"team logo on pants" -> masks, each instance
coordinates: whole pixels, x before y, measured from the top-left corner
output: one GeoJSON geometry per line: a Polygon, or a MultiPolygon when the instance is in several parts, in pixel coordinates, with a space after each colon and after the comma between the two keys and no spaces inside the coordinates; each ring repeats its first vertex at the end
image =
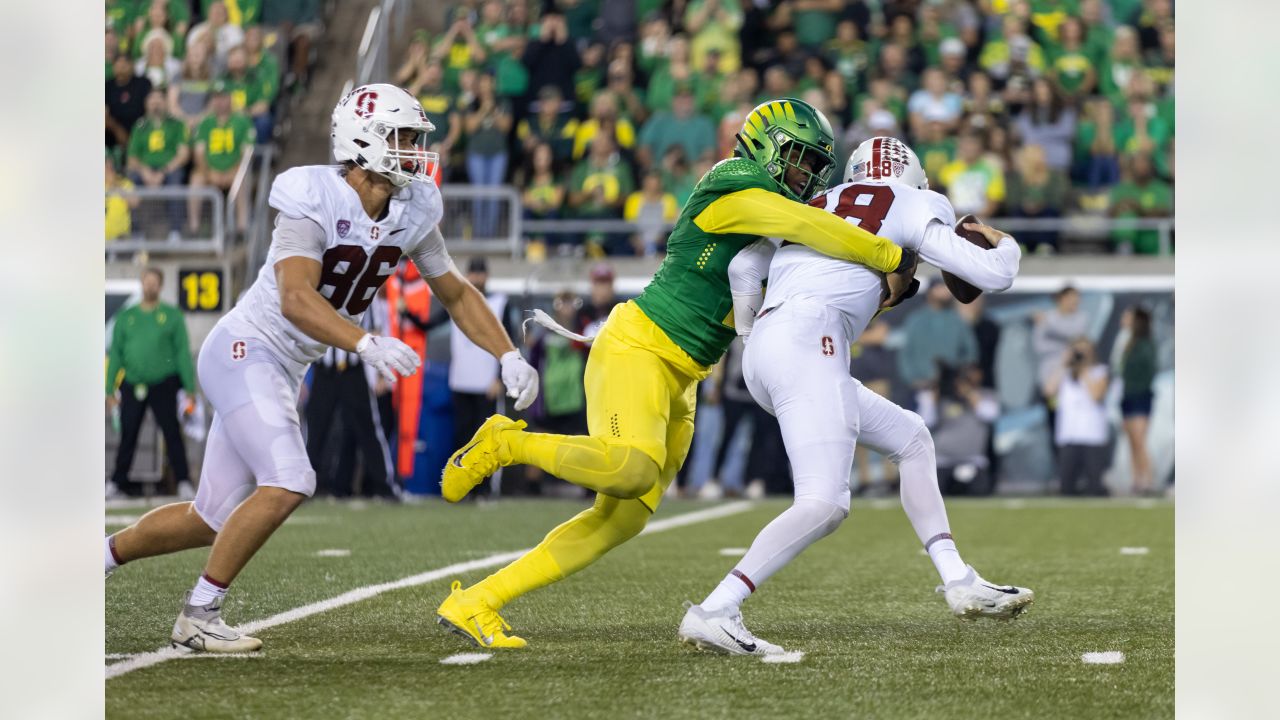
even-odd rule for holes
{"type": "Polygon", "coordinates": [[[238,361],[243,360],[247,354],[246,342],[242,340],[237,340],[232,343],[231,348],[231,356],[233,360],[238,361]]]}
{"type": "Polygon", "coordinates": [[[833,340],[830,336],[823,336],[821,340],[822,350],[823,355],[829,357],[835,355],[835,348],[833,340]]]}

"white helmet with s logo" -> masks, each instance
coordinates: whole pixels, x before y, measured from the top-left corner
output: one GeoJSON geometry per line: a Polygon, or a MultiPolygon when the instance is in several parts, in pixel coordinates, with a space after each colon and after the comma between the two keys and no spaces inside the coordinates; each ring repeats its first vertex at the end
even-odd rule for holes
{"type": "Polygon", "coordinates": [[[405,187],[414,181],[430,181],[430,173],[439,162],[438,154],[426,151],[426,135],[435,129],[417,100],[405,90],[390,84],[378,83],[357,87],[340,100],[333,111],[331,133],[334,157],[340,162],[352,162],[360,167],[385,177],[397,187],[405,187]],[[401,129],[415,132],[413,140],[404,145],[398,133],[401,129]]]}

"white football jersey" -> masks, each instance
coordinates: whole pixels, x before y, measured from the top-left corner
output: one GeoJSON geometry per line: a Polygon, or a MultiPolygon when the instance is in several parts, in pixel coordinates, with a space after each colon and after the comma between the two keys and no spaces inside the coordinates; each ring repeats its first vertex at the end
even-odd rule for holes
{"type": "Polygon", "coordinates": [[[276,235],[258,277],[234,308],[219,322],[235,332],[248,333],[264,340],[280,357],[305,366],[321,357],[326,347],[305,334],[282,315],[274,265],[281,259],[292,256],[311,257],[323,263],[318,290],[339,314],[357,323],[381,286],[394,272],[403,254],[412,256],[425,277],[437,277],[453,267],[438,233],[432,233],[444,213],[440,192],[433,183],[415,183],[398,191],[391,199],[385,216],[376,222],[367,215],[356,192],[341,174],[341,165],[299,166],[278,175],[272,186],[268,202],[284,217],[312,220],[324,230],[324,247],[304,248],[282,245],[276,235]]]}
{"type": "MultiPolygon", "coordinates": [[[[865,266],[830,257],[801,244],[784,243],[774,255],[769,267],[765,308],[779,305],[791,298],[810,299],[841,311],[850,340],[858,338],[877,311],[881,300],[881,275],[865,266]]],[[[808,202],[904,248],[919,251],[927,227],[932,223],[943,223],[947,229],[954,227],[956,219],[949,201],[937,192],[881,181],[863,181],[836,186],[808,202]]]]}

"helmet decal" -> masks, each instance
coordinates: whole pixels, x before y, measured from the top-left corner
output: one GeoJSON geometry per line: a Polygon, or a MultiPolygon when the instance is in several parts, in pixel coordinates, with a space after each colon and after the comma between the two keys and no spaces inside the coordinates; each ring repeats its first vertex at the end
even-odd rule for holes
{"type": "Polygon", "coordinates": [[[368,90],[363,92],[356,98],[354,112],[359,117],[366,118],[374,112],[378,95],[376,91],[368,90]]]}

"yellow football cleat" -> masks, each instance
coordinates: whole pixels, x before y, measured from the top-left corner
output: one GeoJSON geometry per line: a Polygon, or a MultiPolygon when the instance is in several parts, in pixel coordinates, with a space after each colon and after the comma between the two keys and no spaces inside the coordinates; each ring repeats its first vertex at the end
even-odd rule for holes
{"type": "Polygon", "coordinates": [[[471,438],[470,442],[451,456],[443,469],[441,478],[442,496],[446,501],[453,503],[462,500],[473,488],[495,472],[500,467],[510,464],[512,459],[509,447],[499,439],[499,431],[524,429],[527,425],[524,421],[514,421],[502,415],[495,414],[486,420],[471,438]]]}
{"type": "Polygon", "coordinates": [[[499,614],[484,601],[462,589],[460,581],[454,581],[451,586],[451,593],[437,610],[438,622],[441,626],[453,633],[463,636],[482,648],[523,649],[527,644],[523,638],[505,633],[512,628],[499,614]]]}

